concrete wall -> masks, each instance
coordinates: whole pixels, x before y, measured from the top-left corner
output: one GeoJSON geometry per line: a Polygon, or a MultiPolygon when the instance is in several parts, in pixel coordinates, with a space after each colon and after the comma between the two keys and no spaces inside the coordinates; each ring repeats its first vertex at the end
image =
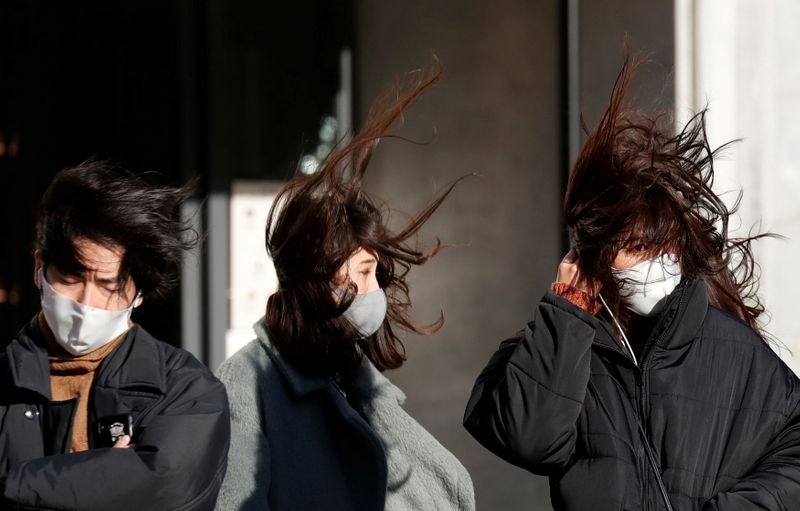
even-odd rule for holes
{"type": "Polygon", "coordinates": [[[629,97],[639,107],[648,111],[662,111],[669,114],[674,106],[674,9],[672,0],[660,0],[644,2],[633,0],[583,0],[579,2],[580,94],[581,108],[588,126],[592,126],[599,120],[607,105],[610,93],[623,61],[623,45],[626,39],[633,53],[648,60],[648,64],[640,68],[629,97]]]}
{"type": "Polygon", "coordinates": [[[423,232],[423,241],[430,245],[436,236],[462,247],[446,250],[410,278],[417,319],[424,322],[435,318],[441,304],[447,321],[441,332],[430,338],[407,337],[408,363],[389,377],[408,393],[407,410],[461,459],[473,475],[480,509],[548,509],[547,483],[492,456],[466,433],[460,423],[472,382],[500,341],[523,326],[551,279],[561,251],[558,209],[560,190],[560,110],[559,45],[560,29],[558,2],[531,2],[527,0],[504,0],[496,2],[463,1],[455,9],[452,2],[361,2],[357,13],[359,50],[357,64],[362,112],[366,111],[371,100],[402,71],[427,65],[431,49],[435,49],[446,67],[444,81],[412,107],[402,134],[418,139],[429,139],[434,125],[439,133],[434,143],[422,147],[391,140],[381,143],[370,171],[370,188],[396,208],[412,214],[428,201],[438,186],[469,172],[478,171],[482,176],[463,182],[423,232]]]}
{"type": "Polygon", "coordinates": [[[767,311],[760,319],[771,339],[770,345],[796,373],[800,375],[800,316],[796,312],[796,290],[800,282],[796,267],[800,241],[800,163],[797,156],[800,134],[797,120],[800,115],[800,70],[793,64],[800,38],[796,23],[800,20],[800,4],[787,0],[760,2],[753,0],[691,2],[682,0],[684,16],[680,21],[686,27],[685,52],[679,56],[685,86],[678,109],[681,114],[708,107],[707,128],[711,147],[717,147],[738,138],[715,162],[715,190],[730,207],[736,202],[739,190],[743,192],[740,210],[730,221],[733,236],[748,236],[757,230],[774,232],[786,237],[781,240],[762,239],[753,244],[754,255],[760,266],[760,294],[767,311]]]}
{"type": "MultiPolygon", "coordinates": [[[[436,51],[445,65],[445,79],[412,107],[400,134],[419,140],[430,140],[435,125],[437,136],[433,143],[421,146],[385,139],[378,148],[369,173],[369,188],[396,209],[412,215],[444,184],[474,170],[482,175],[462,183],[423,231],[422,241],[431,247],[435,236],[460,247],[445,250],[425,266],[414,271],[410,279],[416,317],[421,322],[435,320],[441,305],[447,318],[444,328],[430,339],[406,335],[409,360],[403,368],[387,375],[408,393],[407,409],[465,464],[472,475],[480,510],[550,510],[547,481],[497,459],[472,439],[460,424],[471,385],[500,341],[524,326],[553,277],[563,250],[559,208],[565,171],[564,108],[562,2],[519,0],[436,2],[417,0],[385,2],[365,0],[357,3],[357,102],[363,115],[372,99],[402,72],[428,65],[431,49],[436,51]]],[[[654,96],[653,90],[671,103],[671,58],[672,25],[671,1],[648,3],[648,9],[630,1],[580,2],[581,102],[589,123],[595,122],[605,104],[621,61],[623,34],[629,32],[633,48],[649,50],[660,64],[644,78],[643,96],[654,96]]]]}

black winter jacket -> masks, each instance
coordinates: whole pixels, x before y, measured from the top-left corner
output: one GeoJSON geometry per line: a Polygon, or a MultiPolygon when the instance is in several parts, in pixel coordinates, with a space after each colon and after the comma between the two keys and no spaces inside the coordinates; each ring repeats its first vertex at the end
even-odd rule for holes
{"type": "Polygon", "coordinates": [[[197,510],[213,509],[225,471],[230,432],[228,404],[224,388],[208,369],[187,352],[155,340],[141,326],[134,326],[117,348],[105,358],[98,369],[89,406],[90,447],[97,444],[93,426],[98,418],[121,414],[132,414],[134,423],[133,446],[127,449],[100,447],[77,453],[69,453],[73,415],[76,401],[52,402],[48,359],[43,337],[35,317],[0,356],[0,473],[7,473],[4,497],[19,509],[69,509],[114,511],[197,510]]]}
{"type": "Polygon", "coordinates": [[[645,345],[639,368],[621,348],[609,325],[553,293],[545,294],[534,319],[519,336],[502,343],[478,379],[467,407],[464,425],[483,445],[501,457],[536,474],[549,475],[552,505],[559,510],[666,510],[654,465],[659,473],[673,510],[799,510],[800,506],[800,388],[797,378],[758,335],[734,316],[709,305],[704,285],[697,280],[682,283],[673,293],[645,345]]]}

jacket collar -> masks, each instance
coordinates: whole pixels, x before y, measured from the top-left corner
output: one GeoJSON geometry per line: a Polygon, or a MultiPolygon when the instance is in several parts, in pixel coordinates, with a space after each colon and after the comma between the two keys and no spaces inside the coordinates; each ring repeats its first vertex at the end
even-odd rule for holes
{"type": "MultiPolygon", "coordinates": [[[[95,385],[109,386],[118,388],[133,387],[148,387],[162,393],[166,390],[160,362],[161,355],[152,336],[139,326],[134,325],[120,344],[101,364],[95,385]]],[[[7,356],[11,373],[12,385],[35,392],[47,400],[51,400],[50,373],[46,342],[39,326],[36,315],[32,320],[23,328],[7,348],[7,356]]]]}
{"type": "Polygon", "coordinates": [[[369,411],[381,407],[381,403],[388,403],[389,406],[400,404],[401,406],[405,401],[406,397],[402,390],[396,386],[378,370],[370,360],[366,357],[362,357],[360,369],[355,376],[353,382],[353,390],[358,396],[362,409],[369,411]]]}
{"type": "MultiPolygon", "coordinates": [[[[708,295],[702,279],[684,279],[673,292],[668,299],[664,309],[660,314],[646,344],[647,346],[653,340],[660,349],[676,349],[692,342],[698,335],[708,310],[708,295]]],[[[615,329],[605,321],[595,318],[596,333],[594,344],[622,353],[627,358],[631,358],[620,346],[615,329]]]]}
{"type": "Polygon", "coordinates": [[[323,390],[333,385],[331,380],[328,376],[306,374],[301,372],[283,358],[275,347],[271,344],[264,317],[254,324],[253,328],[260,343],[263,345],[271,359],[294,393],[299,396],[305,396],[311,393],[323,390]]]}
{"type": "Polygon", "coordinates": [[[10,370],[11,384],[18,388],[29,390],[38,394],[49,401],[51,398],[50,373],[45,340],[38,323],[37,314],[31,321],[21,329],[17,336],[8,346],[6,351],[10,370]]]}
{"type": "Polygon", "coordinates": [[[700,331],[708,310],[708,296],[703,280],[695,278],[683,281],[673,293],[652,330],[648,342],[655,340],[656,345],[662,348],[672,349],[682,347],[695,339],[700,331]]]}
{"type": "MultiPolygon", "coordinates": [[[[264,346],[268,354],[280,373],[288,383],[293,392],[298,396],[302,397],[315,392],[332,388],[333,384],[330,377],[317,375],[311,375],[300,371],[282,357],[278,351],[271,343],[264,318],[254,324],[254,330],[260,343],[264,346]]],[[[405,401],[404,393],[379,372],[368,358],[364,356],[361,360],[361,364],[353,377],[353,386],[352,390],[358,394],[359,400],[367,406],[388,399],[401,404],[405,401]]]]}
{"type": "Polygon", "coordinates": [[[134,324],[118,348],[107,357],[99,371],[96,384],[114,388],[126,388],[147,389],[166,395],[167,387],[166,376],[164,369],[163,351],[158,348],[159,341],[154,338],[143,328],[139,324],[134,324]]]}

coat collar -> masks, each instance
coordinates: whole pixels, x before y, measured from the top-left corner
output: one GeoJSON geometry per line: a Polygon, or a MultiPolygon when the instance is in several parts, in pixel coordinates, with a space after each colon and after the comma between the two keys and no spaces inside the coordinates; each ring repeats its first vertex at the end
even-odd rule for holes
{"type": "Polygon", "coordinates": [[[49,364],[45,347],[46,342],[38,324],[38,313],[17,335],[7,348],[6,353],[10,370],[11,384],[15,387],[32,391],[40,395],[49,401],[51,397],[50,376],[49,364]]]}
{"type": "MultiPolygon", "coordinates": [[[[264,347],[273,362],[294,393],[301,397],[315,392],[333,388],[332,380],[329,376],[312,375],[302,372],[283,358],[270,341],[264,317],[253,325],[253,327],[259,341],[264,347]]],[[[367,357],[362,357],[360,366],[354,375],[353,384],[353,390],[358,394],[360,402],[374,402],[385,399],[390,399],[397,403],[403,404],[405,397],[404,393],[379,372],[367,357]]]]}
{"type": "Polygon", "coordinates": [[[269,339],[269,335],[266,327],[265,318],[262,317],[253,327],[259,342],[263,345],[272,361],[295,394],[302,397],[314,392],[320,391],[332,386],[332,382],[330,378],[326,376],[305,374],[301,372],[282,357],[278,351],[272,344],[269,339]]]}
{"type": "MultiPolygon", "coordinates": [[[[670,296],[653,329],[646,344],[650,344],[651,339],[661,349],[678,349],[692,342],[699,334],[708,310],[708,295],[702,279],[695,278],[683,280],[670,296]]],[[[594,317],[597,335],[595,337],[594,344],[622,353],[627,358],[631,358],[620,346],[615,329],[605,321],[594,317]]]]}
{"type": "Polygon", "coordinates": [[[406,397],[402,390],[396,386],[378,370],[370,360],[366,357],[362,357],[360,370],[356,373],[353,383],[353,391],[357,393],[359,400],[362,404],[362,408],[375,408],[381,405],[377,404],[389,401],[389,405],[404,404],[406,397]]]}
{"type": "MultiPolygon", "coordinates": [[[[148,387],[161,393],[165,391],[164,375],[161,369],[161,354],[156,345],[156,340],[140,326],[134,325],[120,344],[101,364],[95,385],[99,385],[119,388],[132,387],[148,387]]],[[[6,352],[10,369],[11,385],[34,392],[51,401],[50,372],[46,342],[35,315],[9,345],[6,352]]]]}
{"type": "Polygon", "coordinates": [[[159,341],[138,324],[134,324],[119,347],[107,357],[99,371],[96,384],[114,388],[135,388],[139,390],[146,389],[163,394],[167,393],[164,353],[159,347],[159,341]]]}
{"type": "Polygon", "coordinates": [[[703,281],[699,279],[690,279],[681,283],[669,299],[664,310],[657,321],[650,335],[650,340],[654,340],[658,347],[670,349],[679,348],[693,341],[699,333],[707,313],[709,304],[707,292],[703,281]]]}

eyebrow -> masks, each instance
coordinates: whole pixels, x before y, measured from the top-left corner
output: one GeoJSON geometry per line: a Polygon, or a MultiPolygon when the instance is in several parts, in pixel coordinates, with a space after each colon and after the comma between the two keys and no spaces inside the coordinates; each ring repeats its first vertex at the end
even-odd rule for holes
{"type": "Polygon", "coordinates": [[[116,283],[120,280],[118,274],[117,276],[107,277],[96,277],[95,280],[99,282],[106,283],[116,283]]]}
{"type": "Polygon", "coordinates": [[[375,263],[377,263],[377,260],[374,258],[370,258],[359,261],[358,263],[355,264],[359,265],[375,263]]]}

